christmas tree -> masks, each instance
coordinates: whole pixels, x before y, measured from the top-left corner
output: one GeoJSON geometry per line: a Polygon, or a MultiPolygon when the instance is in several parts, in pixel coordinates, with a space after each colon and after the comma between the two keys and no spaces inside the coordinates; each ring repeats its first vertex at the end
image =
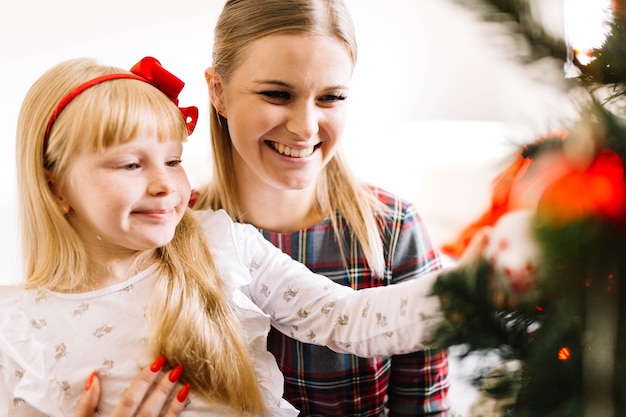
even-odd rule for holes
{"type": "Polygon", "coordinates": [[[563,67],[573,66],[577,75],[561,79],[562,86],[580,106],[577,120],[522,147],[509,167],[494,181],[492,206],[484,215],[465,229],[457,241],[445,246],[443,251],[455,257],[461,254],[474,234],[484,226],[494,227],[484,258],[471,269],[449,273],[440,279],[435,289],[450,323],[438,329],[437,341],[445,346],[463,345],[468,353],[496,353],[504,360],[518,360],[522,368],[503,369],[502,383],[493,389],[493,396],[513,396],[515,402],[503,411],[503,415],[521,417],[626,416],[626,282],[626,221],[626,179],[624,169],[626,157],[626,9],[624,0],[614,1],[608,21],[609,31],[603,44],[589,52],[585,63],[568,46],[564,38],[551,34],[543,26],[529,3],[521,0],[456,0],[472,10],[478,10],[482,19],[502,26],[519,52],[522,65],[548,59],[563,67]]]}

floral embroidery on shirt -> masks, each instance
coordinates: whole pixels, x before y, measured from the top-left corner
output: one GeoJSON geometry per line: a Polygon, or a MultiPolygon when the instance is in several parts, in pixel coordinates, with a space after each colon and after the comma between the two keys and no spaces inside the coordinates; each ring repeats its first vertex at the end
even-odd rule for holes
{"type": "Polygon", "coordinates": [[[106,376],[110,375],[110,371],[114,366],[114,361],[110,359],[105,359],[102,364],[98,369],[98,374],[106,376]]]}
{"type": "Polygon", "coordinates": [[[89,304],[87,303],[81,303],[79,307],[73,311],[73,312],[72,316],[75,317],[79,316],[83,316],[88,309],[89,308],[89,304]]]}
{"type": "Polygon", "coordinates": [[[349,318],[347,315],[341,315],[337,320],[337,325],[342,326],[344,326],[348,324],[349,318]]]}
{"type": "Polygon", "coordinates": [[[408,304],[408,300],[406,299],[401,299],[400,306],[400,312],[401,316],[405,316],[406,314],[406,308],[408,304]]]}
{"type": "Polygon", "coordinates": [[[365,319],[365,317],[366,319],[370,308],[370,301],[368,300],[365,307],[363,308],[362,312],[361,317],[365,319]]]}
{"type": "Polygon", "coordinates": [[[45,291],[38,291],[35,300],[36,303],[38,304],[42,301],[47,299],[47,292],[45,291]]]}
{"type": "Polygon", "coordinates": [[[47,324],[45,319],[32,319],[31,322],[31,324],[34,328],[39,329],[40,329],[46,326],[46,324],[47,324]]]}
{"type": "Polygon", "coordinates": [[[264,284],[263,284],[261,288],[261,292],[265,297],[269,297],[269,296],[271,293],[268,286],[264,284]]]}
{"type": "Polygon", "coordinates": [[[68,381],[61,381],[60,384],[62,389],[66,394],[70,389],[71,387],[68,381]]]}
{"type": "Polygon", "coordinates": [[[315,338],[316,335],[311,329],[306,335],[309,341],[313,341],[315,338]]]}
{"type": "Polygon", "coordinates": [[[105,324],[97,329],[95,331],[93,335],[98,338],[100,338],[104,336],[105,334],[110,333],[113,329],[112,327],[105,324]]]}
{"type": "Polygon", "coordinates": [[[336,303],[335,300],[324,305],[321,310],[322,314],[328,315],[332,310],[334,307],[336,303]]]}
{"type": "Polygon", "coordinates": [[[377,313],[376,314],[376,326],[379,327],[383,327],[387,326],[387,319],[385,315],[379,312],[377,313]]]}
{"type": "Polygon", "coordinates": [[[304,309],[299,309],[297,315],[301,318],[307,318],[309,314],[309,312],[304,309]]]}
{"type": "Polygon", "coordinates": [[[55,347],[55,353],[56,351],[55,358],[56,362],[60,362],[62,358],[67,357],[67,346],[63,343],[61,343],[55,347]]]}
{"type": "Polygon", "coordinates": [[[255,259],[254,260],[253,258],[249,264],[249,269],[250,271],[254,271],[258,269],[262,263],[255,259]]]}
{"type": "Polygon", "coordinates": [[[297,297],[298,291],[296,290],[292,290],[294,289],[289,288],[283,295],[284,300],[288,302],[290,302],[296,295],[297,297]]]}

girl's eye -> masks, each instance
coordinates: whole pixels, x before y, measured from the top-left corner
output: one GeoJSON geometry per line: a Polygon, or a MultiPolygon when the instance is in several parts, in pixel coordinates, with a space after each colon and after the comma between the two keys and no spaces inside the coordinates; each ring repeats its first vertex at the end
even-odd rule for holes
{"type": "Polygon", "coordinates": [[[122,169],[129,171],[135,170],[139,168],[141,166],[137,163],[129,163],[121,166],[122,169]]]}
{"type": "Polygon", "coordinates": [[[274,90],[272,91],[262,91],[260,94],[270,99],[275,100],[288,100],[291,98],[291,94],[285,91],[274,90]]]}

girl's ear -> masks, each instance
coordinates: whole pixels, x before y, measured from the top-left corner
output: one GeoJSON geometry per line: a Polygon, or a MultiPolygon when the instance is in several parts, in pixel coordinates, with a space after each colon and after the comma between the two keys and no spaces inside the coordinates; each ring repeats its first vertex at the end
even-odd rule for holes
{"type": "Polygon", "coordinates": [[[222,117],[227,118],[226,109],[224,103],[224,92],[223,85],[221,79],[213,67],[210,67],[205,70],[205,78],[208,86],[210,98],[212,104],[216,110],[222,117]]]}
{"type": "Polygon", "coordinates": [[[50,190],[55,199],[60,210],[63,215],[68,214],[71,208],[69,204],[64,198],[61,192],[57,188],[54,180],[50,172],[46,170],[47,183],[50,190]]]}

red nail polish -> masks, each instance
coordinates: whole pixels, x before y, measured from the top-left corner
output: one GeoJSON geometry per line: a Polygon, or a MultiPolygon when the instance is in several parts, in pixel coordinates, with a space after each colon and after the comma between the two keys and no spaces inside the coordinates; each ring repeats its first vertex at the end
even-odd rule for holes
{"type": "Polygon", "coordinates": [[[166,361],[166,357],[163,355],[161,355],[151,364],[150,369],[153,373],[159,372],[162,368],[166,361]]]}
{"type": "Polygon", "coordinates": [[[171,370],[168,377],[171,383],[172,382],[176,382],[180,377],[183,371],[183,366],[179,364],[178,364],[171,370]]]}
{"type": "Polygon", "coordinates": [[[90,387],[91,388],[93,381],[97,374],[97,370],[94,370],[90,375],[86,381],[85,386],[85,391],[89,391],[90,387]]]}
{"type": "Polygon", "coordinates": [[[189,384],[185,384],[179,391],[177,395],[177,400],[181,403],[185,402],[190,391],[190,386],[189,384]]]}

